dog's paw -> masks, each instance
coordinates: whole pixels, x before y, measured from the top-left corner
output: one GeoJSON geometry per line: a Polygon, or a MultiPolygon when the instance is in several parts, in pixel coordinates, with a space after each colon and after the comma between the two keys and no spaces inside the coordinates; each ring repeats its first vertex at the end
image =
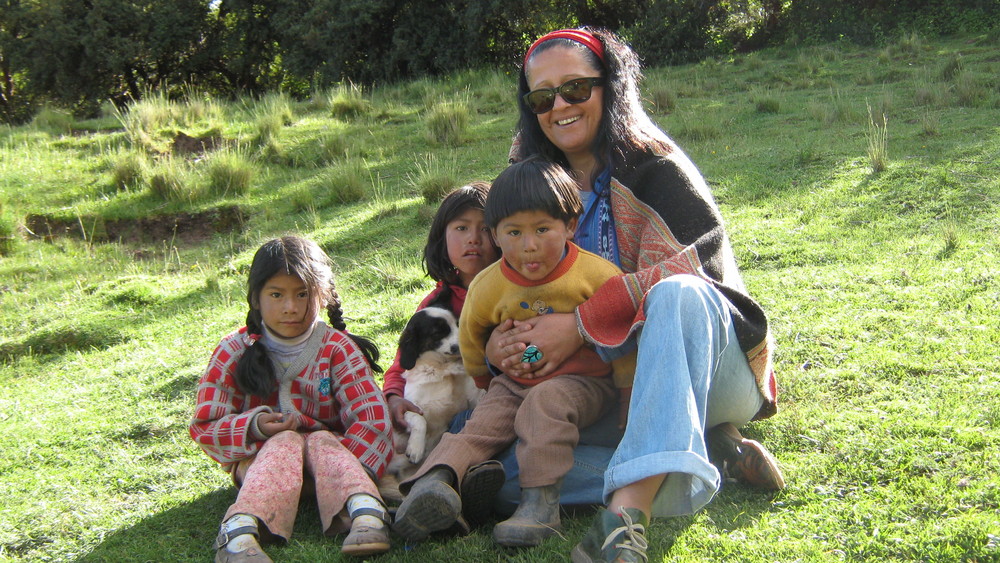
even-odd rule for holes
{"type": "Polygon", "coordinates": [[[423,460],[425,449],[423,440],[415,440],[411,439],[406,448],[406,455],[410,462],[416,464],[423,460]]]}
{"type": "Polygon", "coordinates": [[[419,463],[423,458],[426,453],[427,435],[427,423],[424,417],[414,412],[410,411],[405,413],[404,417],[409,425],[409,436],[406,448],[406,454],[409,460],[413,463],[419,463]]]}

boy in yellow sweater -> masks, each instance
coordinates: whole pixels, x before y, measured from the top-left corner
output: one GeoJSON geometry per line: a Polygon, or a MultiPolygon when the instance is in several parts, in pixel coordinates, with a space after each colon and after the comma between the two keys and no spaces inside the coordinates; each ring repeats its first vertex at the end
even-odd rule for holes
{"type": "MultiPolygon", "coordinates": [[[[571,467],[580,429],[596,421],[616,397],[615,387],[630,387],[635,365],[634,352],[608,364],[587,346],[542,378],[526,379],[500,374],[493,377],[483,355],[492,330],[507,319],[525,321],[536,315],[571,312],[611,278],[622,273],[613,263],[581,249],[571,242],[582,207],[576,183],[561,166],[535,157],[510,166],[494,180],[485,207],[486,221],[503,253],[502,259],[482,271],[470,285],[460,320],[460,347],[467,372],[487,392],[460,433],[446,435],[414,476],[400,485],[409,494],[397,511],[394,529],[408,540],[420,540],[432,532],[449,528],[461,513],[460,478],[470,466],[489,459],[517,440],[516,454],[520,470],[521,502],[512,517],[496,525],[492,535],[501,546],[535,546],[560,530],[559,500],[561,480],[571,467]]],[[[527,362],[537,361],[545,352],[529,345],[523,359],[527,362]]]]}

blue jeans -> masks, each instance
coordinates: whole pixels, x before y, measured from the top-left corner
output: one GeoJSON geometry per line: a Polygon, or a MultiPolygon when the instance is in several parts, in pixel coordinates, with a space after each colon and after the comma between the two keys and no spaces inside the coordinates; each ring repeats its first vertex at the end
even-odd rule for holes
{"type": "MultiPolygon", "coordinates": [[[[606,504],[614,490],[653,475],[668,474],[653,502],[653,516],[670,516],[694,513],[710,501],[720,486],[720,475],[708,459],[704,430],[726,421],[740,427],[755,415],[764,402],[744,353],[740,349],[726,299],[707,282],[694,276],[677,274],[652,286],[644,301],[645,324],[629,342],[619,348],[597,350],[607,361],[638,347],[637,369],[631,398],[628,422],[624,434],[617,430],[617,409],[581,433],[580,443],[574,451],[574,466],[563,480],[561,504],[606,504]]],[[[511,513],[521,498],[517,478],[517,465],[513,446],[498,456],[508,475],[497,502],[498,512],[511,513]]]]}

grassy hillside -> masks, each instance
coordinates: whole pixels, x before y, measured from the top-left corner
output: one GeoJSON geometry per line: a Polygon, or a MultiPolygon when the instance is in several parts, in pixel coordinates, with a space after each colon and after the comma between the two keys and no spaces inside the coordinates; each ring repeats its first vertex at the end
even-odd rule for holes
{"type": "MultiPolygon", "coordinates": [[[[264,239],[293,230],[318,240],[336,261],[339,287],[352,331],[373,336],[387,357],[406,319],[432,284],[422,274],[419,255],[436,202],[442,191],[474,179],[491,179],[504,167],[514,120],[514,74],[484,71],[364,91],[346,86],[298,103],[280,96],[226,103],[193,92],[182,102],[151,95],[127,112],[79,123],[56,110],[45,110],[31,126],[0,129],[0,559],[14,561],[205,561],[222,514],[235,496],[226,476],[189,440],[186,430],[197,381],[216,342],[245,319],[245,278],[251,254],[264,239]]],[[[732,59],[648,71],[646,92],[651,113],[700,166],[718,199],[748,286],[770,315],[778,345],[780,414],[745,429],[770,447],[785,469],[788,489],[772,496],[728,482],[709,508],[693,516],[654,522],[650,534],[652,561],[994,560],[1000,556],[1000,281],[1000,37],[929,40],[912,35],[879,50],[840,45],[769,50],[732,59]]],[[[586,512],[566,519],[565,537],[521,553],[494,548],[488,529],[467,537],[438,539],[405,550],[400,540],[380,561],[562,561],[591,519],[586,512]]],[[[315,509],[305,507],[290,545],[267,549],[279,561],[340,561],[338,541],[320,538],[315,509]]]]}

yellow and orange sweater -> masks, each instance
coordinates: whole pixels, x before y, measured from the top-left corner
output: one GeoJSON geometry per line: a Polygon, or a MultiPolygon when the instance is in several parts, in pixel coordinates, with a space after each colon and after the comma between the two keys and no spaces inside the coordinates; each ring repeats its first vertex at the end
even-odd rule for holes
{"type": "MultiPolygon", "coordinates": [[[[550,313],[570,313],[610,279],[620,276],[622,272],[613,264],[568,242],[566,253],[559,265],[544,279],[536,281],[526,279],[513,269],[502,259],[483,270],[470,284],[459,324],[461,353],[466,370],[480,388],[486,388],[491,377],[485,358],[485,346],[493,329],[506,319],[527,320],[538,315],[550,313]]],[[[575,357],[567,359],[551,374],[543,378],[532,379],[512,378],[519,383],[529,386],[559,375],[612,376],[617,387],[630,387],[634,376],[635,354],[628,354],[610,364],[604,362],[591,347],[582,347],[575,357]]]]}

